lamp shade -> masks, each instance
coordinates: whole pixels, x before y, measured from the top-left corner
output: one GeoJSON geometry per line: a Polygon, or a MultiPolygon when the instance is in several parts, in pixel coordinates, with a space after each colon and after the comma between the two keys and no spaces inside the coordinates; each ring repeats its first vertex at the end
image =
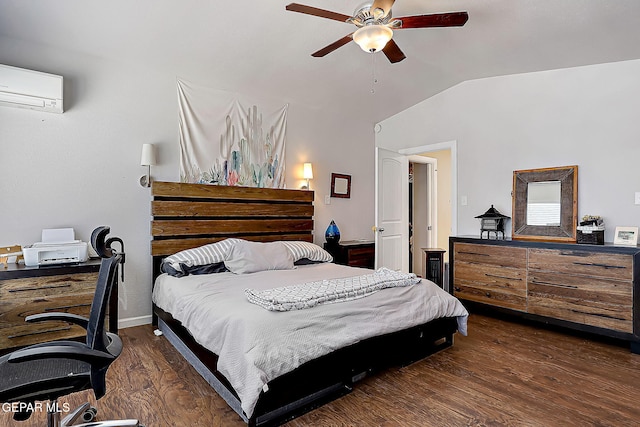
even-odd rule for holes
{"type": "Polygon", "coordinates": [[[142,148],[141,161],[141,166],[148,166],[156,164],[156,159],[155,148],[153,144],[143,144],[142,148]]]}
{"type": "Polygon", "coordinates": [[[353,33],[353,39],[364,51],[372,53],[382,50],[388,42],[393,37],[393,31],[385,25],[373,24],[375,25],[367,25],[358,29],[358,30],[353,33]]]}
{"type": "Polygon", "coordinates": [[[313,176],[312,163],[304,163],[303,168],[303,178],[306,179],[313,179],[313,176]]]}

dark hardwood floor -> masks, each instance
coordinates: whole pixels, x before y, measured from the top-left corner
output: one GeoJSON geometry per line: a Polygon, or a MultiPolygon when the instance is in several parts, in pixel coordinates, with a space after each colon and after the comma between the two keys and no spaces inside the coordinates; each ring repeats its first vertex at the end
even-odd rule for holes
{"type": "MultiPolygon", "coordinates": [[[[640,426],[640,355],[633,355],[626,346],[474,314],[469,318],[469,337],[457,336],[453,347],[407,367],[389,370],[367,378],[357,384],[353,392],[288,423],[288,427],[311,426],[626,426],[640,426]]],[[[108,372],[107,395],[97,403],[100,418],[138,418],[147,426],[241,426],[246,425],[164,339],[153,335],[151,325],[121,330],[126,349],[108,372]]],[[[45,426],[45,414],[36,412],[28,422],[15,422],[0,408],[0,426],[45,426]]],[[[76,405],[88,398],[95,402],[90,393],[84,392],[60,400],[76,405]]]]}

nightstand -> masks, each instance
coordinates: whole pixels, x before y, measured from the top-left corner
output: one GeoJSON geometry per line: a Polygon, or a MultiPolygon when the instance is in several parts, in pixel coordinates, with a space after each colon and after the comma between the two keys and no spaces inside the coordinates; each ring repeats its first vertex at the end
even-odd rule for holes
{"type": "Polygon", "coordinates": [[[336,244],[332,243],[325,243],[323,248],[332,255],[335,263],[357,267],[361,267],[373,269],[375,260],[375,246],[374,241],[367,241],[356,240],[352,241],[343,241],[336,244]]]}
{"type": "MultiPolygon", "coordinates": [[[[0,269],[0,355],[14,348],[60,339],[71,339],[86,336],[85,330],[79,326],[60,321],[51,321],[32,323],[25,322],[25,316],[47,312],[66,312],[88,317],[100,267],[100,258],[82,263],[33,267],[11,264],[5,269],[0,269]]],[[[117,284],[113,289],[109,304],[108,329],[112,332],[117,332],[118,307],[117,284]]]]}
{"type": "Polygon", "coordinates": [[[424,267],[423,272],[423,277],[435,283],[442,288],[443,287],[444,265],[444,256],[445,250],[438,248],[421,248],[425,255],[424,267]]]}

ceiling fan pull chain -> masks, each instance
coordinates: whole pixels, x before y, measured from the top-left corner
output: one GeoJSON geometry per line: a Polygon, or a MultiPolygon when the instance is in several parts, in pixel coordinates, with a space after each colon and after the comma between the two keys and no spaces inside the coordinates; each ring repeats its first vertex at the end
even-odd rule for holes
{"type": "Polygon", "coordinates": [[[377,84],[376,71],[375,69],[376,61],[375,59],[376,55],[372,53],[373,54],[370,54],[372,58],[372,82],[371,93],[374,94],[375,94],[375,85],[377,84]]]}

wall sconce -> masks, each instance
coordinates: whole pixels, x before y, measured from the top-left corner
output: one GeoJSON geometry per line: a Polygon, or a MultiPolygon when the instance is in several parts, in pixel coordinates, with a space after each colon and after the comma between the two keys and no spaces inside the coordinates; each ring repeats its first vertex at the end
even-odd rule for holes
{"type": "Polygon", "coordinates": [[[140,185],[144,187],[150,187],[151,183],[150,170],[150,166],[156,164],[156,159],[155,148],[153,144],[143,144],[142,148],[141,161],[141,166],[147,166],[147,175],[140,177],[140,185]]]}
{"type": "Polygon", "coordinates": [[[313,175],[312,164],[310,163],[304,163],[303,166],[303,178],[306,179],[306,187],[303,186],[303,190],[304,189],[310,190],[310,180],[313,179],[313,175]]]}

